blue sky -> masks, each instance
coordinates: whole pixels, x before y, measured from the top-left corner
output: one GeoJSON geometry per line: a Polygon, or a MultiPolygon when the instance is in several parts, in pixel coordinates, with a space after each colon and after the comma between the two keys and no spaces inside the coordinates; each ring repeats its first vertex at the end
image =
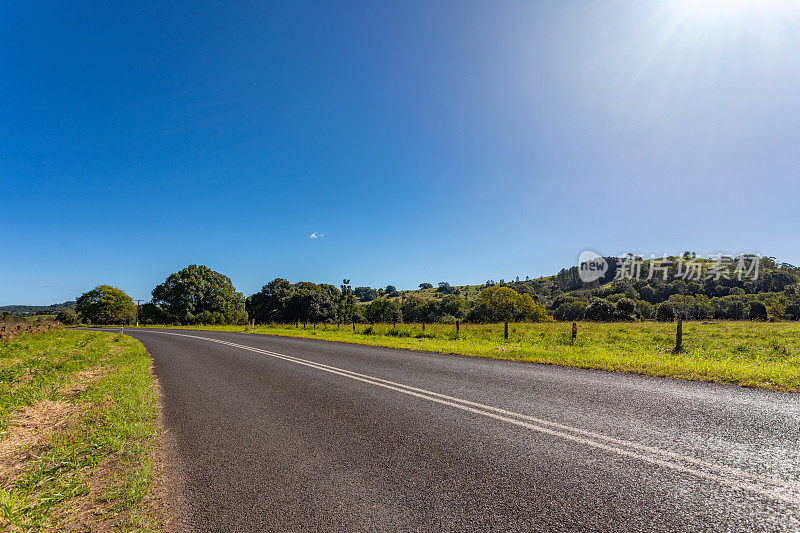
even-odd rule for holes
{"type": "Polygon", "coordinates": [[[800,3],[791,1],[710,0],[554,2],[36,2],[6,1],[0,7],[0,217],[4,252],[0,267],[0,304],[47,304],[70,299],[102,282],[118,286],[135,298],[143,298],[172,271],[199,262],[229,275],[246,295],[275,277],[338,283],[346,276],[356,285],[415,287],[421,282],[480,283],[484,280],[550,274],[573,263],[586,247],[605,253],[759,252],[800,264],[797,211],[800,152],[800,3]]]}

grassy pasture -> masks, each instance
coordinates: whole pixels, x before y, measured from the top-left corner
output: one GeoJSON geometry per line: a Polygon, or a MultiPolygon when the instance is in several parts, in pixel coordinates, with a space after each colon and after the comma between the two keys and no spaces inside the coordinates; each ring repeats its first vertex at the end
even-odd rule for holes
{"type": "Polygon", "coordinates": [[[71,330],[52,330],[36,335],[26,334],[0,345],[0,530],[16,531],[39,530],[153,530],[156,518],[148,499],[153,483],[152,449],[156,436],[156,386],[150,371],[150,359],[143,346],[132,338],[117,334],[71,330]]]}
{"type": "Polygon", "coordinates": [[[570,341],[571,323],[509,324],[509,341],[503,340],[503,324],[461,324],[458,335],[454,324],[427,324],[423,332],[421,324],[400,324],[395,328],[391,324],[357,325],[354,333],[350,325],[301,326],[273,324],[250,329],[243,326],[186,326],[182,328],[221,331],[245,331],[261,334],[310,338],[425,351],[485,357],[685,379],[800,392],[800,322],[684,322],[684,353],[671,354],[675,341],[675,324],[648,322],[626,323],[579,323],[577,339],[573,346],[570,341]]]}

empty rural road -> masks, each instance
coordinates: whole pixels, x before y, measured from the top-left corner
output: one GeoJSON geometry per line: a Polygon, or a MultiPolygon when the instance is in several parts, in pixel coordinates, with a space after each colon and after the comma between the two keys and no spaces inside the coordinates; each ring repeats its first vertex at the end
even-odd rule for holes
{"type": "Polygon", "coordinates": [[[800,395],[529,364],[249,334],[178,330],[124,329],[148,348],[162,387],[165,425],[173,432],[185,470],[186,521],[197,529],[222,531],[419,529],[426,530],[691,530],[776,531],[800,529],[800,395]]]}

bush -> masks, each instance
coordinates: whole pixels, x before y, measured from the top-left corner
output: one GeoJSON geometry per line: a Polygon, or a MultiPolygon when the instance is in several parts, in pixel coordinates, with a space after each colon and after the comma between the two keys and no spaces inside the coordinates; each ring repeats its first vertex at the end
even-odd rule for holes
{"type": "Polygon", "coordinates": [[[66,325],[72,325],[79,324],[80,320],[77,314],[73,308],[65,308],[60,310],[56,316],[56,320],[66,325]]]}
{"type": "Polygon", "coordinates": [[[588,320],[605,322],[606,321],[612,321],[615,309],[613,305],[607,301],[601,298],[596,298],[588,305],[585,311],[584,318],[588,320]]]}
{"type": "Polygon", "coordinates": [[[675,318],[675,313],[671,305],[663,303],[657,307],[656,314],[656,320],[664,322],[672,322],[675,318]]]}
{"type": "Polygon", "coordinates": [[[622,298],[617,301],[616,307],[616,311],[614,315],[616,320],[635,320],[636,316],[636,309],[635,302],[628,298],[622,298]]]}
{"type": "Polygon", "coordinates": [[[761,320],[765,321],[768,319],[768,315],[766,307],[763,302],[757,301],[751,302],[749,313],[749,318],[752,320],[761,320]]]}
{"type": "Polygon", "coordinates": [[[563,321],[575,321],[583,319],[587,307],[587,303],[580,301],[573,301],[569,302],[565,302],[560,305],[554,310],[553,315],[556,320],[563,321]]]}
{"type": "Polygon", "coordinates": [[[655,314],[655,307],[649,302],[644,300],[640,300],[636,302],[636,313],[644,319],[650,319],[654,318],[655,314]]]}

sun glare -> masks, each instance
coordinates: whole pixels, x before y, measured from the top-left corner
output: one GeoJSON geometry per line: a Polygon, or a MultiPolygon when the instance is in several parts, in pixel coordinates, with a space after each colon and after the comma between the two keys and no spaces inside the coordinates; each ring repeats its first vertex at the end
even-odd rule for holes
{"type": "Polygon", "coordinates": [[[715,20],[739,16],[750,7],[762,3],[758,0],[676,0],[675,2],[684,14],[698,19],[715,20]]]}
{"type": "Polygon", "coordinates": [[[685,22],[693,22],[699,24],[708,24],[714,26],[730,24],[744,24],[762,21],[766,19],[777,19],[792,13],[798,13],[800,6],[800,1],[796,0],[670,0],[667,5],[683,18],[685,22]]]}

